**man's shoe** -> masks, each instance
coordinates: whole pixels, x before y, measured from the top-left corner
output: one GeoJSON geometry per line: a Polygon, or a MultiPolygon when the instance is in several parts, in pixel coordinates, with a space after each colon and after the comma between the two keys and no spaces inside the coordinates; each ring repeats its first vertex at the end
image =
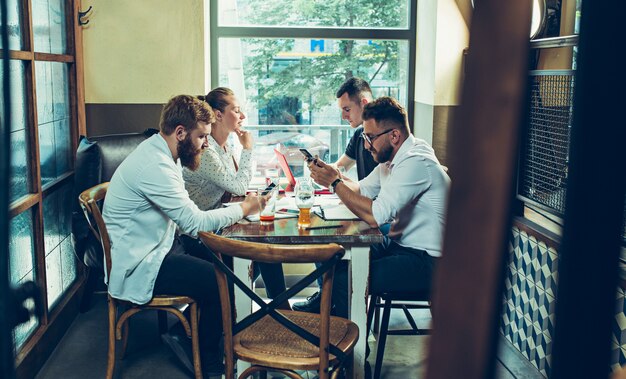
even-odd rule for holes
{"type": "Polygon", "coordinates": [[[178,360],[183,366],[186,369],[192,374],[194,374],[192,347],[191,346],[191,341],[187,338],[183,336],[178,335],[169,333],[164,333],[161,337],[163,341],[172,351],[178,360]]]}
{"type": "Polygon", "coordinates": [[[321,293],[319,291],[307,298],[307,300],[302,302],[297,302],[292,305],[293,310],[298,311],[312,313],[320,313],[321,293]]]}

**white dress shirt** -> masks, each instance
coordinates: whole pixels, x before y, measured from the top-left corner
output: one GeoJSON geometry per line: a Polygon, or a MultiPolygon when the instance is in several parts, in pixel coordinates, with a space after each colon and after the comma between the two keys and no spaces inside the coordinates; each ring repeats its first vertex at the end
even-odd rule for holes
{"type": "Polygon", "coordinates": [[[423,250],[433,257],[441,256],[445,214],[450,180],[437,159],[431,146],[425,141],[410,135],[397,152],[392,161],[377,166],[371,174],[359,182],[361,194],[373,200],[372,209],[373,217],[379,225],[391,222],[389,237],[401,246],[423,250]]]}
{"type": "Polygon", "coordinates": [[[185,185],[191,199],[203,210],[215,209],[221,207],[221,199],[225,192],[240,196],[245,195],[252,177],[252,150],[243,150],[238,165],[238,170],[235,166],[233,148],[227,143],[223,149],[210,135],[208,138],[209,146],[202,155],[200,167],[197,171],[192,171],[186,168],[183,169],[183,177],[185,181],[185,185]]]}
{"type": "Polygon", "coordinates": [[[175,162],[165,140],[160,134],[156,134],[140,144],[121,164],[112,177],[104,204],[103,215],[111,241],[112,268],[108,282],[108,291],[114,297],[142,305],[152,299],[154,286],[162,261],[171,248],[177,227],[186,234],[196,236],[198,231],[211,231],[233,224],[243,217],[242,207],[231,207],[205,212],[200,210],[189,197],[184,187],[180,163],[175,162]]]}

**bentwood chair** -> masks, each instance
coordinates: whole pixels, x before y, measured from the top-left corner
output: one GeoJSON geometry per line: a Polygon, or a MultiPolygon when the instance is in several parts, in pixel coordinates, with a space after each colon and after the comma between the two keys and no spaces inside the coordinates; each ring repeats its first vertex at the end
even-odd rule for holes
{"type": "MultiPolygon", "coordinates": [[[[193,364],[196,379],[202,379],[202,374],[199,350],[198,329],[198,320],[199,314],[196,300],[186,296],[178,296],[158,295],[153,297],[150,302],[141,305],[114,298],[109,293],[108,298],[108,323],[109,327],[108,344],[108,354],[106,378],[111,379],[114,373],[116,356],[116,340],[122,340],[120,356],[124,357],[128,341],[130,317],[144,310],[157,310],[159,315],[159,323],[162,334],[167,330],[167,322],[164,312],[168,312],[176,316],[180,321],[188,337],[192,338],[193,364]],[[189,305],[190,315],[189,322],[180,310],[189,305]]],[[[110,251],[111,243],[103,218],[100,211],[99,205],[105,198],[109,183],[107,182],[95,186],[82,192],[79,197],[79,201],[92,231],[100,241],[103,249],[107,278],[109,278],[112,264],[110,251]]]]}
{"type": "Polygon", "coordinates": [[[367,333],[369,333],[372,322],[374,322],[374,332],[378,329],[379,322],[378,317],[378,310],[382,308],[383,313],[377,340],[377,352],[373,378],[376,379],[380,378],[387,336],[390,335],[427,335],[431,333],[431,329],[419,329],[412,315],[410,314],[409,309],[431,309],[430,296],[429,291],[424,292],[408,292],[396,293],[390,292],[386,293],[372,294],[370,300],[367,317],[367,333]],[[409,323],[411,329],[389,330],[389,325],[391,309],[402,309],[406,318],[409,323]]]}
{"type": "Polygon", "coordinates": [[[332,288],[335,266],[344,254],[344,248],[336,244],[312,245],[278,245],[238,241],[202,232],[198,235],[215,257],[216,273],[222,307],[226,379],[234,378],[234,359],[239,359],[253,364],[238,377],[245,378],[257,372],[264,378],[269,370],[279,372],[290,378],[303,378],[294,370],[318,370],[319,379],[338,378],[344,371],[347,378],[352,378],[353,350],[359,335],[358,327],[351,321],[330,315],[332,288]],[[267,304],[258,296],[221,261],[223,255],[270,263],[305,263],[324,262],[320,267],[267,304]],[[320,315],[294,311],[276,310],[276,306],[284,302],[323,275],[323,279],[320,315]],[[233,282],[261,308],[236,324],[231,318],[231,298],[228,291],[228,281],[233,282]]]}

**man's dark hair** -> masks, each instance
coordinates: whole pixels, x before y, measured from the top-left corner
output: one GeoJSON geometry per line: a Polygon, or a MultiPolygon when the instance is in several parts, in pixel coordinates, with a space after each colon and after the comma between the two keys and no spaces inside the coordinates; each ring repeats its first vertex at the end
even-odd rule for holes
{"type": "Polygon", "coordinates": [[[179,95],[172,98],[165,104],[161,114],[159,126],[161,131],[166,135],[172,134],[178,125],[184,126],[185,130],[189,132],[195,129],[200,121],[209,124],[215,122],[215,116],[211,108],[206,102],[202,101],[196,97],[188,95],[179,95]]]}
{"type": "Polygon", "coordinates": [[[361,98],[363,98],[365,93],[368,93],[372,98],[372,92],[370,87],[366,80],[356,77],[351,77],[344,82],[340,87],[336,94],[336,97],[339,98],[345,93],[347,93],[349,98],[356,103],[360,102],[361,98]]]}
{"type": "Polygon", "coordinates": [[[383,124],[385,128],[396,128],[408,135],[410,131],[409,132],[408,116],[406,111],[398,101],[390,97],[382,97],[368,103],[364,107],[362,117],[364,121],[374,119],[380,128],[383,124]]]}

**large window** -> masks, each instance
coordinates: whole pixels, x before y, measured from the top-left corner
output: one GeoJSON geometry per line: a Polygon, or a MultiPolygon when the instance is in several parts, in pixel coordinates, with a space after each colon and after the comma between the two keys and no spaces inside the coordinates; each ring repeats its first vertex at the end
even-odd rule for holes
{"type": "MultiPolygon", "coordinates": [[[[76,72],[76,53],[74,45],[74,27],[71,22],[75,6],[73,0],[7,0],[9,40],[8,46],[0,45],[0,49],[9,51],[8,73],[0,66],[0,76],[8,75],[10,79],[12,122],[10,126],[11,149],[10,204],[10,225],[9,264],[11,285],[17,286],[27,281],[35,281],[42,290],[44,313],[39,323],[33,319],[15,329],[13,335],[17,353],[31,350],[36,341],[30,340],[37,328],[46,329],[59,313],[67,294],[77,289],[78,268],[70,238],[71,202],[75,200],[72,193],[73,153],[76,148],[77,125],[76,72]]],[[[0,95],[0,105],[7,101],[0,95]]]]}
{"type": "Polygon", "coordinates": [[[398,0],[382,2],[374,0],[283,1],[273,0],[222,0],[211,3],[211,87],[224,86],[232,88],[244,105],[248,118],[248,128],[255,131],[258,169],[277,165],[272,152],[275,147],[287,152],[288,161],[297,176],[302,172],[300,154],[291,154],[290,150],[299,147],[311,148],[325,160],[333,162],[342,154],[353,131],[342,121],[335,94],[341,83],[351,76],[358,76],[370,82],[375,97],[386,95],[396,97],[412,113],[414,76],[410,67],[414,67],[415,45],[415,11],[408,0],[398,0]]]}

